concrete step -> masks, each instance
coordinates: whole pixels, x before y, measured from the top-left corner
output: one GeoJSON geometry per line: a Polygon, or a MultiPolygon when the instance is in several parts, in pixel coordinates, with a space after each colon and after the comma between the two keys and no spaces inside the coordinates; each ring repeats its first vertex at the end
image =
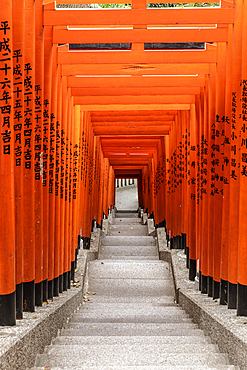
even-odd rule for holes
{"type": "Polygon", "coordinates": [[[118,218],[122,219],[120,218],[136,218],[141,219],[138,217],[138,213],[136,212],[121,212],[121,211],[115,214],[115,216],[116,220],[118,218]]]}
{"type": "Polygon", "coordinates": [[[89,283],[89,291],[94,292],[99,295],[106,296],[122,297],[127,296],[125,297],[133,296],[131,297],[142,296],[151,296],[168,295],[173,296],[173,285],[168,285],[172,283],[168,279],[166,283],[164,279],[156,279],[154,285],[154,279],[130,279],[124,278],[120,279],[94,278],[90,278],[89,283]]]}
{"type": "Polygon", "coordinates": [[[156,305],[160,305],[161,307],[172,306],[178,306],[177,305],[174,301],[174,297],[172,296],[146,297],[148,296],[142,297],[129,297],[131,296],[123,297],[106,297],[102,296],[92,295],[89,290],[90,293],[86,293],[86,295],[90,301],[91,302],[83,302],[82,304],[84,305],[88,303],[90,304],[99,303],[103,303],[107,304],[112,303],[123,304],[138,304],[146,306],[147,305],[151,304],[156,305]]]}
{"type": "Polygon", "coordinates": [[[134,352],[139,353],[141,344],[143,351],[153,352],[157,354],[161,354],[190,353],[188,354],[197,353],[218,353],[217,347],[212,344],[208,344],[194,343],[193,345],[189,344],[185,344],[181,345],[178,343],[169,343],[158,345],[154,339],[152,343],[147,344],[144,337],[142,343],[138,344],[130,344],[132,343],[120,344],[116,343],[112,344],[108,344],[102,343],[88,346],[87,344],[80,344],[78,345],[72,344],[64,346],[63,344],[58,344],[46,347],[45,353],[51,354],[56,353],[61,353],[61,351],[64,351],[72,353],[87,353],[88,350],[94,354],[97,351],[101,353],[109,351],[110,355],[114,351],[119,354],[123,352],[134,352]]]}
{"type": "Polygon", "coordinates": [[[155,261],[159,260],[159,256],[141,256],[143,255],[137,256],[132,256],[126,255],[128,256],[122,255],[118,256],[112,255],[108,256],[103,254],[104,255],[100,255],[100,258],[106,258],[110,260],[125,260],[129,261],[138,260],[148,260],[150,261],[155,260],[155,261]]]}
{"type": "Polygon", "coordinates": [[[144,343],[147,345],[153,345],[154,343],[158,346],[167,346],[169,345],[190,346],[192,349],[194,345],[203,345],[207,346],[210,342],[208,337],[202,336],[173,336],[164,336],[166,337],[158,336],[105,336],[103,340],[101,336],[67,336],[61,335],[54,340],[54,344],[59,345],[85,345],[89,346],[104,345],[136,345],[140,346],[144,343]]]}
{"type": "Polygon", "coordinates": [[[121,218],[114,218],[113,221],[112,225],[123,225],[121,224],[128,225],[141,225],[141,218],[130,218],[125,217],[121,218]]]}
{"type": "Polygon", "coordinates": [[[183,317],[189,317],[182,308],[174,304],[173,307],[152,303],[145,303],[145,305],[141,305],[140,303],[105,303],[89,302],[85,302],[80,309],[80,310],[75,313],[73,317],[83,314],[86,312],[98,312],[98,311],[102,314],[111,314],[112,316],[116,314],[127,315],[137,313],[140,315],[155,314],[162,316],[166,315],[173,316],[177,316],[179,315],[183,317]]]}
{"type": "Polygon", "coordinates": [[[182,337],[186,336],[203,336],[203,332],[197,328],[197,326],[190,323],[182,323],[178,324],[174,323],[170,324],[158,323],[95,323],[85,323],[81,324],[79,329],[71,328],[67,328],[62,330],[61,335],[70,336],[135,336],[164,336],[162,337],[171,336],[178,336],[182,337]]]}
{"type": "MultiPolygon", "coordinates": [[[[87,369],[94,370],[127,370],[125,369],[132,370],[210,370],[241,370],[237,367],[233,365],[222,365],[206,366],[208,365],[201,366],[195,365],[197,366],[169,366],[171,365],[165,366],[127,366],[106,366],[92,366],[88,367],[88,365],[82,367],[74,366],[73,365],[73,370],[89,370],[87,369]]],[[[71,367],[52,367],[52,370],[71,370],[71,367]]],[[[35,367],[30,370],[50,370],[49,367],[35,367]]]]}
{"type": "Polygon", "coordinates": [[[63,349],[59,352],[54,349],[51,354],[38,355],[36,361],[36,366],[48,365],[53,367],[56,366],[70,366],[74,368],[74,366],[120,366],[142,366],[147,364],[152,365],[175,366],[182,365],[180,366],[190,365],[196,366],[205,365],[209,366],[212,365],[217,364],[227,365],[227,359],[221,354],[209,353],[177,353],[173,354],[167,353],[161,353],[153,348],[149,351],[143,351],[141,347],[138,351],[130,351],[118,353],[115,350],[111,351],[101,351],[88,349],[85,353],[79,352],[68,352],[63,349]]]}
{"type": "Polygon", "coordinates": [[[108,235],[111,236],[148,236],[148,229],[146,225],[136,225],[132,224],[134,225],[113,225],[109,227],[108,231],[108,235]]]}
{"type": "Polygon", "coordinates": [[[133,256],[144,256],[157,257],[158,255],[158,250],[156,246],[101,246],[99,249],[99,259],[109,258],[111,256],[122,256],[129,257],[130,260],[133,256]]]}
{"type": "Polygon", "coordinates": [[[168,267],[168,263],[161,261],[153,261],[155,262],[147,261],[123,261],[119,260],[115,261],[107,260],[97,260],[89,262],[89,280],[92,278],[106,278],[113,279],[148,279],[152,280],[161,279],[171,279],[171,275],[168,267]]]}
{"type": "Polygon", "coordinates": [[[139,246],[150,245],[156,245],[156,243],[155,239],[151,236],[120,236],[120,233],[119,236],[106,236],[101,238],[101,245],[112,246],[124,246],[124,245],[134,246],[141,245],[139,246]]]}
{"type": "Polygon", "coordinates": [[[96,314],[98,315],[92,316],[94,315],[90,316],[87,317],[86,315],[76,319],[71,319],[69,327],[79,329],[81,324],[93,322],[94,323],[163,323],[165,324],[170,323],[168,324],[177,323],[175,324],[184,323],[191,323],[191,320],[189,318],[175,317],[161,317],[153,315],[140,316],[136,315],[129,315],[117,317],[113,317],[109,315],[109,317],[96,314]]]}

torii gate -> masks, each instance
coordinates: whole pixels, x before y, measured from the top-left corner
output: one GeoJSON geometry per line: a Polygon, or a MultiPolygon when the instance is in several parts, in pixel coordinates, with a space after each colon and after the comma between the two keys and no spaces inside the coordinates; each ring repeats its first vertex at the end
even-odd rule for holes
{"type": "Polygon", "coordinates": [[[245,206],[247,166],[246,102],[247,74],[247,0],[221,1],[220,7],[147,9],[145,0],[132,0],[132,9],[56,9],[56,3],[69,4],[96,3],[92,0],[60,0],[55,3],[39,0],[0,0],[1,10],[0,37],[1,112],[0,119],[0,219],[1,227],[0,250],[0,325],[14,325],[16,318],[21,318],[23,310],[32,311],[44,301],[68,289],[74,273],[78,241],[83,238],[84,246],[88,247],[93,219],[98,225],[114,204],[115,178],[128,177],[138,178],[139,204],[155,219],[156,227],[165,226],[172,247],[185,247],[188,256],[189,278],[194,280],[197,269],[200,274],[200,290],[232,308],[236,308],[239,315],[247,315],[246,231],[247,211],[245,206]],[[145,43],[185,43],[190,42],[206,43],[204,50],[146,50],[145,43]],[[131,43],[130,50],[71,50],[67,44],[97,44],[131,43]]]}

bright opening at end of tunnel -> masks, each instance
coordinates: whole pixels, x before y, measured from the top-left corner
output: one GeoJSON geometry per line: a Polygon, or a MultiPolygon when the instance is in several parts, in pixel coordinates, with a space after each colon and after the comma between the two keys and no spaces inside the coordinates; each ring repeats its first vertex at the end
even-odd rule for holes
{"type": "Polygon", "coordinates": [[[118,210],[127,210],[136,211],[138,208],[138,196],[137,179],[117,179],[116,182],[116,189],[115,187],[116,195],[116,206],[118,210]]]}

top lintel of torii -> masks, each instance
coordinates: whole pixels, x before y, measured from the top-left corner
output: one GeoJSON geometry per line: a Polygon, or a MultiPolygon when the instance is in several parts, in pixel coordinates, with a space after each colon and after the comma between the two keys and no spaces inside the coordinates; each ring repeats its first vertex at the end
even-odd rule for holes
{"type": "MultiPolygon", "coordinates": [[[[147,26],[165,26],[170,25],[176,27],[180,25],[184,26],[195,25],[199,26],[204,25],[212,25],[225,26],[234,22],[234,3],[230,1],[221,1],[221,7],[200,7],[190,8],[186,7],[182,8],[178,7],[172,8],[146,8],[146,0],[133,0],[131,9],[116,8],[112,9],[106,8],[101,9],[95,8],[56,8],[56,4],[86,4],[95,3],[95,0],[60,0],[51,2],[45,1],[44,10],[44,25],[47,26],[108,26],[136,26],[140,25],[147,26]]],[[[179,3],[188,2],[188,0],[176,0],[172,3],[180,2],[179,3]]],[[[101,3],[111,3],[111,0],[101,0],[101,3]]],[[[155,3],[158,1],[152,0],[147,0],[147,3],[155,3]]],[[[120,0],[114,0],[114,3],[124,3],[120,0]]],[[[197,3],[202,1],[194,0],[197,3]]]]}

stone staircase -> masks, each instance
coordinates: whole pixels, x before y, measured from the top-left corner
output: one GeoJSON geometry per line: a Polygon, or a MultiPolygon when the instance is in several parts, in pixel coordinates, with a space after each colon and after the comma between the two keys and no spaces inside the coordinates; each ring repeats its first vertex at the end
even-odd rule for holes
{"type": "Polygon", "coordinates": [[[137,214],[128,212],[116,213],[116,219],[109,228],[108,236],[102,237],[99,255],[99,260],[89,262],[87,294],[81,307],[74,315],[67,326],[46,350],[44,354],[37,356],[35,369],[103,369],[128,370],[173,369],[187,370],[214,369],[238,369],[228,364],[227,356],[219,352],[216,346],[212,344],[174,301],[173,283],[169,266],[165,261],[159,261],[155,238],[148,236],[146,226],[141,225],[137,214]]]}

